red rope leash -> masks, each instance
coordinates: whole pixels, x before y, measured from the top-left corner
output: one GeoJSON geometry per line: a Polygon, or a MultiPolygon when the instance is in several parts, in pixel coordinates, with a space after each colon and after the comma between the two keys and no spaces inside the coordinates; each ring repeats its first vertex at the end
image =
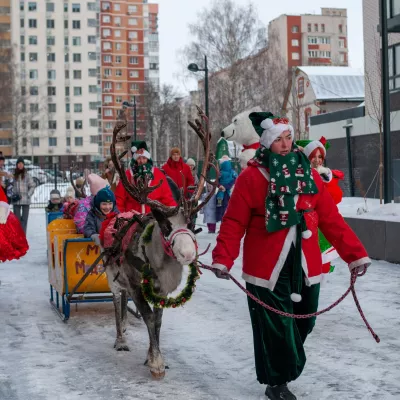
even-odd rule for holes
{"type": "MultiPolygon", "coordinates": [[[[380,338],[374,331],[368,322],[363,312],[356,294],[355,288],[355,284],[358,276],[363,276],[366,272],[366,267],[362,272],[354,271],[351,272],[350,285],[344,294],[334,303],[330,306],[324,309],[314,313],[310,314],[295,314],[287,313],[272,307],[263,302],[252,294],[239,282],[229,273],[229,278],[249,297],[264,308],[279,315],[290,318],[300,319],[304,319],[318,316],[327,312],[333,309],[339,304],[347,297],[351,291],[358,310],[367,328],[377,343],[380,343],[380,338]]],[[[198,265],[202,268],[215,272],[217,269],[210,266],[206,265],[199,261],[198,260],[198,265]]]]}

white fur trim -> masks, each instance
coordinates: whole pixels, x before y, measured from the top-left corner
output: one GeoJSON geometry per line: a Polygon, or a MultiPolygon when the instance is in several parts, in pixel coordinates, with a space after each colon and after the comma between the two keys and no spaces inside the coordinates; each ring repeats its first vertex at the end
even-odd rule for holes
{"type": "Polygon", "coordinates": [[[277,282],[274,283],[270,280],[268,280],[256,277],[253,276],[243,272],[242,275],[242,277],[245,281],[254,285],[266,288],[272,291],[273,290],[276,283],[277,282]]]}
{"type": "Polygon", "coordinates": [[[137,147],[136,146],[132,146],[131,148],[131,152],[134,153],[137,151],[137,147]]]}
{"type": "Polygon", "coordinates": [[[260,167],[260,168],[257,169],[260,171],[260,172],[265,178],[269,183],[270,179],[270,175],[265,169],[260,167]]]}
{"type": "Polygon", "coordinates": [[[337,254],[337,250],[332,247],[323,252],[322,255],[322,264],[325,264],[334,260],[340,257],[338,253],[337,254]]]}
{"type": "Polygon", "coordinates": [[[5,224],[7,221],[8,217],[10,213],[10,206],[8,203],[0,201],[0,224],[5,224]]]}
{"type": "Polygon", "coordinates": [[[301,295],[296,293],[292,293],[290,296],[290,297],[293,302],[297,302],[296,303],[301,301],[302,300],[302,296],[301,295]]]}
{"type": "Polygon", "coordinates": [[[136,160],[141,156],[148,158],[146,159],[151,159],[151,157],[150,153],[146,150],[143,151],[143,152],[139,154],[135,152],[133,152],[133,156],[134,160],[136,160]]]}
{"type": "Polygon", "coordinates": [[[371,265],[371,261],[369,257],[364,257],[360,259],[352,262],[352,263],[349,264],[349,269],[352,270],[355,268],[362,266],[364,266],[368,267],[371,265]]]}
{"type": "Polygon", "coordinates": [[[311,238],[312,234],[312,232],[311,231],[307,229],[307,230],[302,232],[302,238],[307,239],[311,238]]]}
{"type": "Polygon", "coordinates": [[[228,269],[225,265],[217,263],[214,263],[213,265],[212,263],[212,267],[222,271],[228,270],[228,269]]]}
{"type": "Polygon", "coordinates": [[[293,136],[294,131],[292,126],[289,124],[284,124],[280,123],[275,125],[272,120],[269,118],[262,121],[260,125],[264,130],[261,136],[260,140],[260,144],[265,147],[269,149],[274,141],[285,131],[289,130],[293,136]]]}
{"type": "Polygon", "coordinates": [[[322,149],[322,150],[324,154],[324,158],[326,158],[326,150],[322,143],[320,141],[316,140],[314,140],[304,147],[304,152],[307,157],[309,157],[312,152],[316,149],[318,148],[322,149]]]}

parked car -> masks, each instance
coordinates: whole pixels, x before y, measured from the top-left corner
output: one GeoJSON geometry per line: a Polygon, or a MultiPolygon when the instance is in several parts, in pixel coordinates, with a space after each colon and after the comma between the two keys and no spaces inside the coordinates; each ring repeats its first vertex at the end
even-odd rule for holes
{"type": "MultiPolygon", "coordinates": [[[[38,166],[33,165],[30,160],[24,160],[25,166],[26,169],[31,176],[36,186],[38,186],[45,183],[49,183],[54,182],[54,178],[38,166]]],[[[17,159],[7,159],[5,165],[5,169],[9,172],[13,172],[16,166],[17,159]]]]}

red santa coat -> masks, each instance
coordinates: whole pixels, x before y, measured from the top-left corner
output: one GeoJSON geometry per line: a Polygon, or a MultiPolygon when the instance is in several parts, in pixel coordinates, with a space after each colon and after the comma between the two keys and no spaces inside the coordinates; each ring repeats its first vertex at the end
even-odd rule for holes
{"type": "Polygon", "coordinates": [[[179,188],[183,188],[183,179],[184,176],[185,184],[184,192],[186,196],[188,194],[187,187],[194,186],[194,179],[190,167],[184,163],[182,157],[178,162],[174,162],[170,157],[165,165],[162,168],[169,177],[176,183],[179,188]],[[182,175],[183,173],[183,178],[182,175]]]}
{"type": "MultiPolygon", "coordinates": [[[[296,240],[296,227],[291,227],[271,233],[267,232],[265,220],[265,201],[268,192],[269,174],[266,169],[254,166],[250,166],[239,175],[226,212],[223,219],[216,246],[213,251],[213,264],[218,268],[227,267],[229,271],[239,254],[241,238],[245,235],[243,250],[243,277],[247,282],[273,290],[283,267],[290,249],[296,240]]],[[[310,285],[320,283],[322,278],[322,262],[318,239],[318,227],[345,261],[349,264],[350,269],[360,266],[371,264],[365,249],[355,234],[344,221],[320,177],[316,171],[312,170],[313,176],[318,188],[319,193],[315,195],[300,195],[295,197],[297,210],[314,210],[304,214],[307,226],[312,233],[311,238],[302,240],[302,264],[305,275],[306,285],[310,285]]]]}
{"type": "MultiPolygon", "coordinates": [[[[149,199],[156,200],[165,205],[173,207],[177,205],[174,199],[166,177],[159,169],[154,167],[152,171],[154,179],[150,181],[149,186],[157,186],[161,179],[163,182],[160,187],[153,191],[149,196],[149,199]]],[[[149,206],[141,207],[143,206],[130,196],[124,187],[121,180],[120,180],[117,186],[115,193],[117,207],[120,212],[136,211],[140,213],[148,213],[151,211],[149,206]]],[[[129,181],[132,182],[132,175],[131,170],[127,170],[126,175],[129,181]]]]}

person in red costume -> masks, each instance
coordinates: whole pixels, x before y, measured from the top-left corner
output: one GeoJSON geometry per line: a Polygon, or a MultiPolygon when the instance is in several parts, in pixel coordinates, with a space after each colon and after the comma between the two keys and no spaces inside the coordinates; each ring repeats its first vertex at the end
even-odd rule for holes
{"type": "Polygon", "coordinates": [[[20,258],[26,254],[29,248],[25,234],[18,219],[10,210],[10,206],[7,202],[7,198],[3,190],[0,190],[0,262],[9,261],[20,258]]]}
{"type": "MultiPolygon", "coordinates": [[[[244,235],[243,252],[243,278],[250,293],[268,305],[287,313],[306,314],[317,312],[320,284],[322,277],[322,263],[318,240],[318,228],[322,231],[348,265],[350,271],[360,272],[369,266],[371,262],[364,247],[340,214],[317,171],[311,167],[308,158],[293,142],[294,131],[288,120],[266,112],[256,112],[249,115],[255,129],[260,136],[261,147],[257,150],[255,158],[248,163],[248,167],[238,177],[226,212],[223,218],[216,246],[212,252],[213,262],[217,277],[229,279],[228,273],[240,253],[241,241],[244,235]]],[[[316,318],[292,319],[269,311],[248,296],[248,304],[253,332],[254,352],[257,378],[260,383],[267,385],[265,394],[271,400],[295,400],[296,396],[289,390],[287,383],[295,380],[302,374],[306,361],[304,344],[308,335],[312,332],[316,318]]]]}
{"type": "MultiPolygon", "coordinates": [[[[173,207],[177,205],[174,199],[166,178],[162,171],[155,167],[153,165],[150,154],[144,141],[137,141],[132,143],[131,151],[133,156],[130,169],[126,171],[127,178],[134,184],[137,177],[142,177],[146,175],[150,177],[150,186],[155,186],[162,180],[161,186],[148,195],[151,200],[156,200],[165,205],[173,207]]],[[[115,193],[117,207],[120,212],[136,211],[140,213],[146,214],[151,211],[149,206],[141,205],[128,194],[120,179],[119,180],[115,193]]]]}
{"type": "Polygon", "coordinates": [[[170,150],[170,157],[167,162],[162,168],[167,175],[174,181],[179,188],[183,188],[185,184],[184,191],[185,196],[189,195],[188,187],[191,187],[195,185],[193,176],[190,167],[182,160],[180,149],[175,147],[170,150]]]}

